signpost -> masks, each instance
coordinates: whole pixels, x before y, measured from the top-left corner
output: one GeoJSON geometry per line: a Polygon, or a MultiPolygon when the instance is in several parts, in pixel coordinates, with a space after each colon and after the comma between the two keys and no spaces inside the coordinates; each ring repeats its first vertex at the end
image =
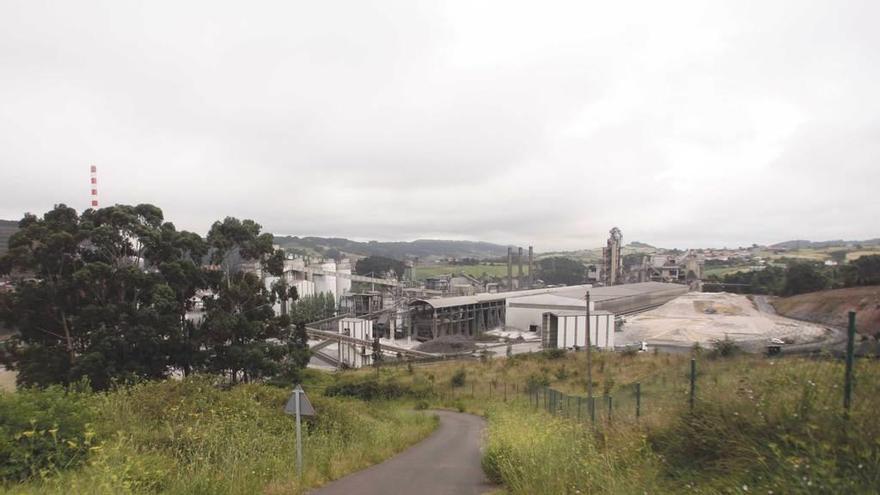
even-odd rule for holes
{"type": "Polygon", "coordinates": [[[296,421],[296,465],[298,478],[302,476],[302,452],[301,429],[301,416],[315,416],[315,411],[308,398],[301,386],[297,384],[283,411],[288,414],[295,415],[296,421]]]}

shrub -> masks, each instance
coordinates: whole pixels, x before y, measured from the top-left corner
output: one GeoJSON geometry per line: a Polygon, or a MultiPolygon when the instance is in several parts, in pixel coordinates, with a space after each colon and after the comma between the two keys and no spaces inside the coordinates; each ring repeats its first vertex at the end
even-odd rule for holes
{"type": "Polygon", "coordinates": [[[561,367],[557,369],[554,373],[555,377],[559,380],[564,380],[568,378],[569,377],[569,373],[564,364],[561,367]]]}
{"type": "Polygon", "coordinates": [[[552,349],[547,349],[543,351],[543,357],[549,360],[554,360],[559,359],[564,357],[566,353],[565,349],[555,348],[550,348],[552,349]]]}
{"type": "Polygon", "coordinates": [[[602,387],[603,395],[609,396],[614,389],[614,387],[616,382],[614,378],[609,375],[603,380],[602,387]]]}
{"type": "Polygon", "coordinates": [[[531,373],[526,380],[526,388],[528,392],[533,393],[538,390],[549,385],[550,381],[548,376],[545,374],[531,373]]]}
{"type": "Polygon", "coordinates": [[[634,346],[629,346],[624,348],[621,352],[621,356],[629,358],[632,358],[638,355],[638,348],[634,346]]]}
{"type": "Polygon", "coordinates": [[[419,398],[430,395],[429,385],[423,384],[406,385],[393,380],[383,381],[372,375],[351,379],[343,379],[325,388],[325,396],[346,396],[368,401],[394,399],[407,396],[419,398]]]}
{"type": "Polygon", "coordinates": [[[427,401],[421,400],[419,401],[418,401],[414,407],[415,410],[425,410],[429,408],[429,405],[427,401]]]}
{"type": "Polygon", "coordinates": [[[20,481],[38,475],[45,470],[55,470],[76,466],[84,461],[95,442],[94,434],[89,425],[93,415],[86,405],[85,399],[91,394],[64,390],[58,386],[40,390],[22,390],[15,393],[0,393],[0,479],[20,481]]]}
{"type": "Polygon", "coordinates": [[[741,353],[741,348],[732,340],[725,336],[725,338],[721,340],[716,340],[712,342],[712,350],[709,354],[709,357],[713,358],[724,357],[731,357],[741,353]]]}
{"type": "Polygon", "coordinates": [[[463,387],[466,382],[466,371],[464,368],[460,368],[455,371],[451,378],[451,385],[454,387],[463,387]]]}

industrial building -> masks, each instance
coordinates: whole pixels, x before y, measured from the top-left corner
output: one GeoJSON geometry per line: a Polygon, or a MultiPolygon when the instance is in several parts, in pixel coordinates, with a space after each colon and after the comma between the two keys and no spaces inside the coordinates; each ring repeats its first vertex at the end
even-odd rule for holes
{"type": "MultiPolygon", "coordinates": [[[[578,311],[554,311],[544,313],[541,335],[542,346],[546,348],[573,349],[581,349],[587,346],[587,318],[584,310],[578,311]]],[[[614,345],[615,321],[614,314],[606,311],[597,310],[590,313],[589,333],[591,346],[608,349],[613,349],[614,345]]]]}
{"type": "MultiPolygon", "coordinates": [[[[585,285],[478,294],[471,296],[414,300],[410,304],[410,320],[414,337],[425,339],[431,339],[449,335],[460,335],[475,337],[490,329],[503,328],[537,332],[543,328],[545,313],[557,313],[568,317],[572,311],[584,315],[586,311],[586,292],[591,292],[591,310],[613,319],[614,315],[643,311],[663,304],[686,292],[688,287],[682,285],[648,282],[638,284],[620,285],[608,287],[593,287],[585,285]]],[[[613,345],[613,339],[608,339],[609,345],[613,345]]]]}
{"type": "Polygon", "coordinates": [[[703,277],[704,259],[702,255],[690,250],[680,255],[669,255],[663,254],[647,255],[643,258],[642,263],[631,272],[630,279],[634,281],[643,282],[651,281],[669,283],[688,284],[694,290],[699,290],[699,283],[703,277]]]}

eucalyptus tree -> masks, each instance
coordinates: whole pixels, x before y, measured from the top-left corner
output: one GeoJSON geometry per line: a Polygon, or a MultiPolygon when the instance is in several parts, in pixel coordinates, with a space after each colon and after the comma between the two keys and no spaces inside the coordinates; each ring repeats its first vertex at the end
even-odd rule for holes
{"type": "Polygon", "coordinates": [[[172,224],[164,224],[161,209],[151,205],[120,205],[78,213],[65,205],[58,205],[40,218],[27,214],[19,223],[20,230],[9,239],[9,250],[0,263],[0,267],[14,279],[14,291],[4,295],[2,318],[18,332],[5,347],[4,363],[17,370],[19,383],[26,385],[47,385],[53,383],[68,383],[85,378],[96,388],[106,388],[114,381],[166,377],[170,370],[169,345],[178,340],[182,331],[178,295],[160,268],[172,260],[173,244],[183,236],[193,241],[192,234],[174,232],[172,224]]]}

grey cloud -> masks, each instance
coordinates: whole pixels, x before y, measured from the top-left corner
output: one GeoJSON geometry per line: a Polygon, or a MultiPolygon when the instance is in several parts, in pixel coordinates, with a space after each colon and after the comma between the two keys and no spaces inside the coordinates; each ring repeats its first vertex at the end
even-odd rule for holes
{"type": "Polygon", "coordinates": [[[577,2],[542,5],[512,2],[270,2],[247,5],[235,2],[6,2],[0,8],[0,178],[6,187],[0,203],[0,218],[17,218],[25,211],[44,211],[59,202],[86,207],[88,164],[98,164],[102,202],[155,202],[181,227],[204,232],[213,220],[228,215],[253,218],[277,233],[383,239],[441,237],[535,244],[540,250],[596,246],[616,224],[628,239],[672,246],[735,245],[799,238],[876,237],[880,100],[874,95],[880,79],[876,2],[789,1],[769,3],[725,2],[639,3],[577,2]]]}

